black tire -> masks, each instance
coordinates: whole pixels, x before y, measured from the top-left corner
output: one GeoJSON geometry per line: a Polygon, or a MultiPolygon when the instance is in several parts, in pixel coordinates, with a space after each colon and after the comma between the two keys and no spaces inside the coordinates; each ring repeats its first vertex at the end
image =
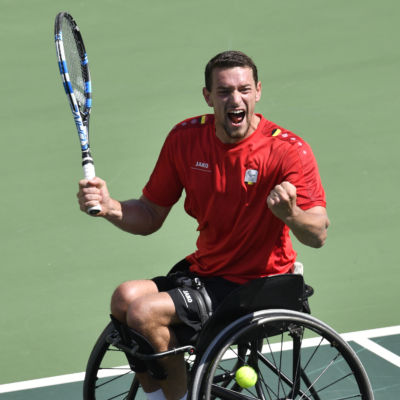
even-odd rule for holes
{"type": "Polygon", "coordinates": [[[243,317],[228,326],[213,341],[198,361],[193,378],[191,392],[192,400],[202,399],[209,400],[217,398],[229,400],[252,399],[279,400],[294,399],[330,400],[353,399],[374,400],[370,383],[364,368],[352,348],[330,327],[310,315],[288,310],[264,310],[243,317]],[[237,369],[244,364],[252,366],[257,372],[258,380],[254,386],[244,389],[237,384],[234,376],[237,369]]]}
{"type": "Polygon", "coordinates": [[[145,395],[133,373],[129,367],[125,356],[123,352],[110,345],[107,339],[119,335],[110,322],[99,337],[90,355],[87,366],[83,388],[83,400],[108,400],[115,399],[122,400],[145,399],[145,395]]]}

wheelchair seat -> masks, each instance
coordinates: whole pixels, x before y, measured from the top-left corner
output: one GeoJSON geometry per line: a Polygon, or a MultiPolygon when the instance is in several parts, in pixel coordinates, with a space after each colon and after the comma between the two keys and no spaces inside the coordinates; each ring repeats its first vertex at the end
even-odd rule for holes
{"type": "Polygon", "coordinates": [[[207,322],[199,335],[190,336],[191,328],[184,326],[175,327],[175,331],[179,340],[183,345],[183,341],[190,344],[195,345],[197,352],[201,352],[210,342],[215,336],[219,332],[230,323],[241,316],[264,309],[287,309],[297,311],[304,311],[309,312],[307,301],[309,293],[305,288],[304,280],[302,275],[290,274],[282,274],[253,280],[232,291],[217,308],[214,313],[207,322]]]}

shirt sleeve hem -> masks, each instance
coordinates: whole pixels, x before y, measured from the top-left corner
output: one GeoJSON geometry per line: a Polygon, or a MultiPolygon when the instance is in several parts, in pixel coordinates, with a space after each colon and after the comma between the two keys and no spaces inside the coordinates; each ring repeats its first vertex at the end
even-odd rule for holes
{"type": "Polygon", "coordinates": [[[143,187],[142,193],[148,200],[157,205],[163,207],[170,207],[174,205],[178,200],[170,202],[161,201],[161,200],[156,198],[148,191],[146,187],[144,189],[143,187]]]}
{"type": "Polygon", "coordinates": [[[326,201],[320,200],[322,201],[316,201],[303,204],[300,204],[299,207],[303,210],[307,210],[314,207],[318,206],[322,206],[322,207],[326,208],[326,201]]]}

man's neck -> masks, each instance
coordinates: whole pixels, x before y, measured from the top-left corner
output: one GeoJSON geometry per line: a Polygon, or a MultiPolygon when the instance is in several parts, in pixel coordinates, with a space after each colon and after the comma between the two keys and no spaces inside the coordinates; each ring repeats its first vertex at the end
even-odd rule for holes
{"type": "Polygon", "coordinates": [[[226,130],[224,126],[220,125],[215,126],[216,132],[215,132],[217,137],[222,143],[227,144],[236,144],[249,137],[256,131],[261,120],[261,119],[258,115],[254,114],[248,129],[247,132],[243,135],[235,137],[234,134],[229,134],[226,130]]]}

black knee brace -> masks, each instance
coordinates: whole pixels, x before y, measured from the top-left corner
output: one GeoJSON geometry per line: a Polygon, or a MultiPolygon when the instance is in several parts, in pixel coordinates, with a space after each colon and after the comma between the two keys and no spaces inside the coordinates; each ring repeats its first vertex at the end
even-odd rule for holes
{"type": "Polygon", "coordinates": [[[169,276],[178,287],[196,289],[190,293],[194,296],[200,312],[200,318],[203,326],[213,313],[211,300],[205,288],[203,283],[200,278],[196,276],[189,272],[177,272],[169,276]]]}
{"type": "Polygon", "coordinates": [[[151,355],[157,353],[146,338],[126,325],[121,323],[111,315],[111,319],[115,327],[121,338],[122,344],[132,350],[136,349],[137,355],[124,351],[130,366],[133,371],[139,373],[148,372],[156,379],[166,379],[166,374],[165,369],[155,360],[141,359],[140,355],[151,355]]]}

